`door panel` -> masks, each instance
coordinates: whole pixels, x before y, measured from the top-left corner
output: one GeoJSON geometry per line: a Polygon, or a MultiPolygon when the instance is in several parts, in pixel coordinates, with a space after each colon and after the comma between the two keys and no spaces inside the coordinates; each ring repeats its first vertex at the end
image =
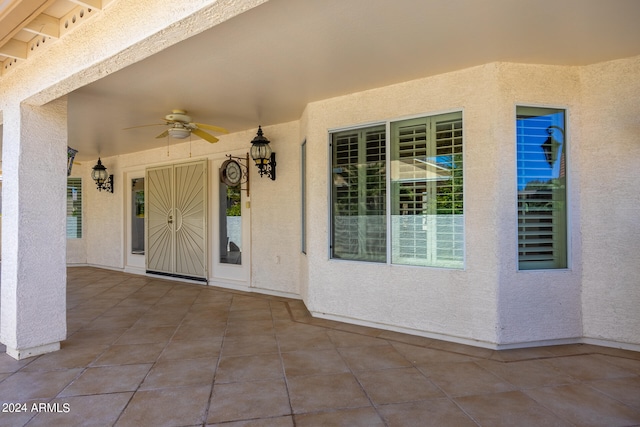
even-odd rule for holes
{"type": "Polygon", "coordinates": [[[146,182],[148,202],[147,215],[147,271],[206,280],[206,199],[206,161],[195,162],[148,169],[146,182]]]}
{"type": "Polygon", "coordinates": [[[176,186],[175,222],[176,256],[176,270],[177,274],[203,276],[206,269],[206,249],[205,245],[206,227],[205,205],[206,201],[204,184],[206,181],[204,176],[205,170],[203,163],[175,166],[176,186]]]}

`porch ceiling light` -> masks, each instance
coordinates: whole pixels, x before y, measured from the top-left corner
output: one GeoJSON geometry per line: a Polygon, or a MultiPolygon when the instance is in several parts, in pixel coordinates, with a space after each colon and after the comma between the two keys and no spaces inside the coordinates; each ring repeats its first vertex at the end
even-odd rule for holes
{"type": "Polygon", "coordinates": [[[180,124],[176,124],[176,125],[168,130],[168,131],[172,138],[179,139],[183,139],[187,138],[190,134],[191,133],[189,129],[185,128],[184,126],[180,124]]]}
{"type": "Polygon", "coordinates": [[[95,182],[99,191],[105,190],[105,191],[113,193],[113,175],[108,175],[106,167],[102,165],[101,159],[99,157],[97,164],[92,168],[91,177],[95,182]]]}
{"type": "Polygon", "coordinates": [[[276,157],[269,144],[270,141],[264,136],[260,125],[257,134],[252,141],[252,146],[250,150],[250,153],[258,168],[261,177],[265,175],[273,180],[276,180],[276,157]]]}

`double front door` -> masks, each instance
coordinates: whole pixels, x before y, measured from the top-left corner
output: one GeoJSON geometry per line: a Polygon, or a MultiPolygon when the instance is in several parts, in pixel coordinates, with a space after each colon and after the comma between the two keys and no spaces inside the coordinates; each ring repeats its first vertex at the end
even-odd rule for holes
{"type": "Polygon", "coordinates": [[[207,280],[207,167],[206,160],[148,168],[145,181],[147,202],[146,213],[146,272],[205,281],[207,280]]]}

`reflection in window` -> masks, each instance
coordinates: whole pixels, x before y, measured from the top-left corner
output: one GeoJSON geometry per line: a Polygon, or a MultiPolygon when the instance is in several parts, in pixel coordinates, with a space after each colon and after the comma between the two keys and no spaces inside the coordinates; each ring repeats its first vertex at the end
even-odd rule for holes
{"type": "Polygon", "coordinates": [[[567,268],[567,259],[566,152],[565,127],[565,111],[558,109],[523,107],[517,107],[517,144],[518,206],[518,250],[519,270],[538,269],[567,268]]]}
{"type": "Polygon", "coordinates": [[[132,185],[131,202],[132,209],[131,226],[131,248],[132,254],[144,254],[145,252],[144,242],[145,238],[144,225],[145,210],[144,187],[144,178],[136,178],[131,181],[132,185]]]}
{"type": "Polygon", "coordinates": [[[234,187],[230,187],[223,183],[220,183],[220,212],[219,216],[220,222],[220,262],[230,264],[241,264],[242,240],[241,193],[240,186],[234,187]]]}

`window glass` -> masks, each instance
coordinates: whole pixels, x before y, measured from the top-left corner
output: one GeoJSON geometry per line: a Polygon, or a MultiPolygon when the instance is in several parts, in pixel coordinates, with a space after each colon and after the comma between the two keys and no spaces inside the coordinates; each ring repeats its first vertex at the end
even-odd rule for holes
{"type": "Polygon", "coordinates": [[[132,254],[137,254],[141,255],[145,253],[145,248],[144,244],[145,238],[145,228],[144,224],[145,208],[144,178],[136,178],[131,180],[132,187],[131,198],[131,204],[132,208],[131,217],[131,250],[132,254]]]}
{"type": "Polygon", "coordinates": [[[242,244],[242,218],[241,189],[239,185],[235,187],[231,187],[221,182],[220,185],[220,234],[220,262],[228,264],[241,264],[242,244]]]}
{"type": "Polygon", "coordinates": [[[336,133],[332,135],[332,177],[333,181],[332,202],[333,217],[332,226],[332,258],[386,262],[386,178],[385,125],[370,128],[336,133]]]}
{"type": "Polygon", "coordinates": [[[66,206],[67,210],[66,219],[67,222],[66,227],[67,239],[77,239],[82,238],[82,183],[81,178],[67,178],[67,202],[66,206]]]}
{"type": "Polygon", "coordinates": [[[462,113],[458,112],[389,123],[389,139],[384,125],[332,133],[332,258],[381,262],[410,265],[462,268],[464,261],[463,156],[462,113]]]}
{"type": "Polygon", "coordinates": [[[392,263],[400,264],[462,268],[464,259],[463,173],[462,142],[462,113],[444,115],[392,123],[391,159],[392,241],[392,263]]]}
{"type": "Polygon", "coordinates": [[[517,180],[518,202],[518,252],[519,270],[562,268],[567,267],[566,149],[565,128],[565,111],[560,109],[525,107],[517,107],[517,180]]]}

